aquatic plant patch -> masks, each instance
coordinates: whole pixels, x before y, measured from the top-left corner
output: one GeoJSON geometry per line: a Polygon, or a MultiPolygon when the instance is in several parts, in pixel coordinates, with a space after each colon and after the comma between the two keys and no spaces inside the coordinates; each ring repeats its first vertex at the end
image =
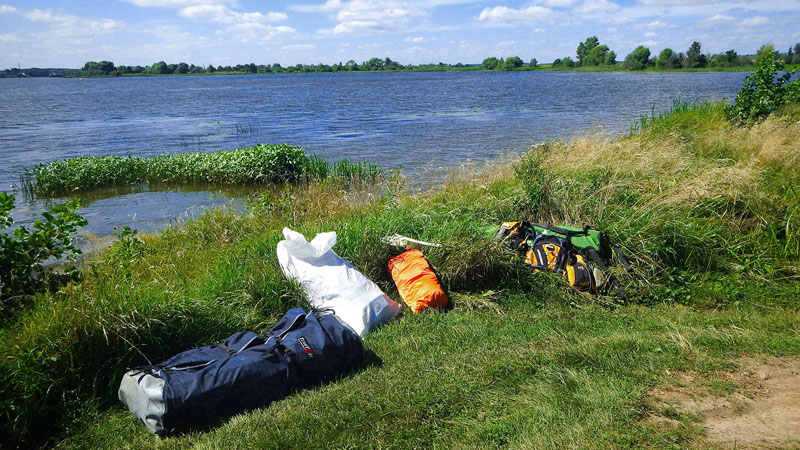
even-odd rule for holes
{"type": "Polygon", "coordinates": [[[81,157],[52,162],[35,167],[24,174],[23,181],[28,191],[41,196],[50,196],[104,187],[146,184],[152,185],[201,184],[232,185],[294,183],[327,178],[367,181],[376,179],[383,172],[377,165],[366,163],[352,163],[346,160],[329,163],[313,155],[307,155],[301,147],[283,144],[279,145],[264,145],[212,153],[188,153],[161,155],[150,157],[123,157],[115,156],[81,157]]]}

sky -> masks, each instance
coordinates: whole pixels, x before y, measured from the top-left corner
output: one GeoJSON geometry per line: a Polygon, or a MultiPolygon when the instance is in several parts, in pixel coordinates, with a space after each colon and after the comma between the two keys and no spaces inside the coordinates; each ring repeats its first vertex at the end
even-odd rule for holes
{"type": "Polygon", "coordinates": [[[518,56],[526,62],[535,57],[540,63],[575,55],[578,43],[593,35],[617,54],[620,61],[638,45],[645,45],[656,55],[665,47],[684,53],[694,40],[700,42],[704,53],[719,53],[733,48],[741,54],[751,54],[767,42],[783,52],[800,41],[800,0],[504,0],[284,0],[129,0],[87,1],[0,0],[0,69],[15,67],[82,67],[86,61],[110,60],[119,65],[149,65],[161,60],[171,63],[184,62],[199,65],[274,64],[290,65],[365,61],[372,57],[388,57],[403,64],[444,63],[480,63],[484,58],[518,56]]]}

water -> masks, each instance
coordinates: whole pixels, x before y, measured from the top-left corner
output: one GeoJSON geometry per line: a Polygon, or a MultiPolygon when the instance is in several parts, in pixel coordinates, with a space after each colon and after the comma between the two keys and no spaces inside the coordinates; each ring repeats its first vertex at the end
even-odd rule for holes
{"type": "MultiPolygon", "coordinates": [[[[467,160],[480,161],[528,148],[532,144],[600,127],[610,133],[622,133],[643,115],[668,109],[676,98],[689,101],[730,98],[742,87],[745,73],[683,73],[451,72],[447,73],[391,73],[169,77],[94,79],[2,79],[0,88],[0,190],[17,193],[17,208],[12,215],[18,224],[30,224],[54,200],[26,199],[18,187],[20,174],[39,164],[68,157],[101,155],[142,156],[164,153],[228,150],[260,143],[297,145],[328,160],[371,161],[388,168],[401,168],[413,185],[418,187],[437,179],[442,172],[467,160]]],[[[103,237],[109,235],[115,227],[128,226],[151,232],[182,218],[196,216],[202,209],[243,197],[242,190],[186,189],[150,193],[139,189],[109,190],[82,195],[88,204],[81,212],[90,222],[85,229],[103,237]]]]}

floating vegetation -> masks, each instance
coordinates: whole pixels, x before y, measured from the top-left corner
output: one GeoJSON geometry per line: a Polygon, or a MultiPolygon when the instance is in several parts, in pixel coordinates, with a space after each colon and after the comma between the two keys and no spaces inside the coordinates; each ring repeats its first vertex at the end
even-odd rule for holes
{"type": "Polygon", "coordinates": [[[22,178],[24,186],[29,193],[41,196],[51,196],[89,190],[102,187],[150,184],[158,185],[202,184],[233,185],[255,185],[306,182],[328,178],[335,178],[350,181],[373,181],[383,174],[383,169],[372,163],[352,163],[346,160],[329,163],[314,155],[307,155],[301,147],[282,144],[278,145],[264,145],[212,153],[187,153],[160,155],[149,157],[127,157],[109,156],[73,158],[41,165],[25,172],[22,178]]]}

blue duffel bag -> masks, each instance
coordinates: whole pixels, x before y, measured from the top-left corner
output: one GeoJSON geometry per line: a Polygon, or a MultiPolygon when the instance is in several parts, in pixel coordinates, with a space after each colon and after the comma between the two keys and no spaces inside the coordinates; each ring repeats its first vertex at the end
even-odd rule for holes
{"type": "Polygon", "coordinates": [[[164,434],[195,426],[210,424],[221,418],[252,408],[263,406],[288,395],[292,390],[310,386],[332,379],[357,367],[363,359],[364,353],[361,337],[333,314],[317,312],[306,313],[300,308],[291,309],[267,334],[260,335],[250,331],[238,332],[218,344],[185,351],[156,365],[139,367],[124,375],[118,393],[120,400],[155,433],[164,434]]]}

